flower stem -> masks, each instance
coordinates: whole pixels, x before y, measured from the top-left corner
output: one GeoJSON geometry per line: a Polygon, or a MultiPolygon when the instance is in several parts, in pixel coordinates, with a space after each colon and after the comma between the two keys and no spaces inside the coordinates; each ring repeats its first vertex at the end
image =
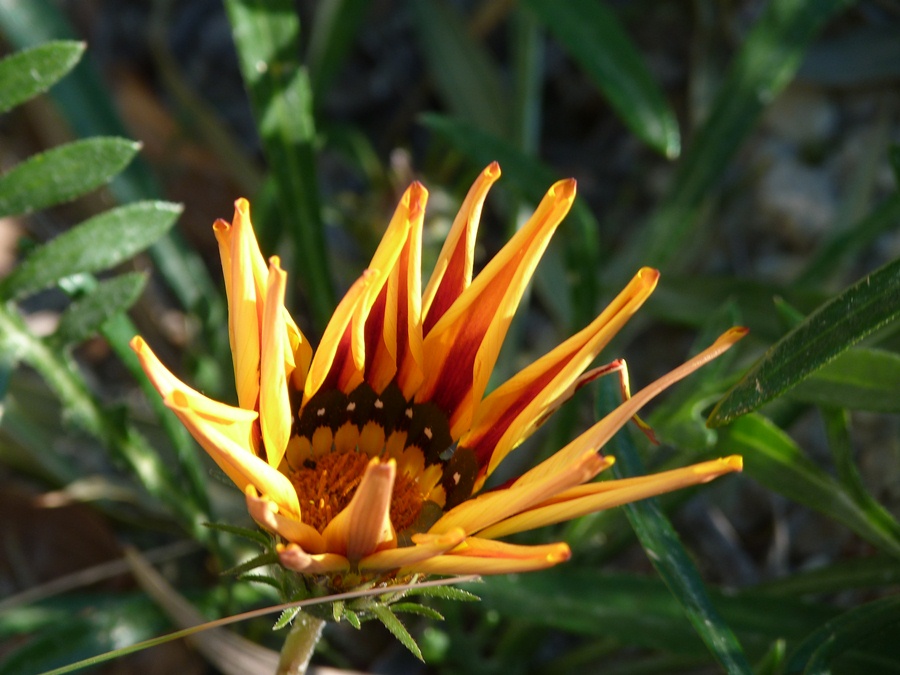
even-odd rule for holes
{"type": "Polygon", "coordinates": [[[316,645],[321,636],[325,621],[303,612],[299,612],[294,619],[292,629],[285,642],[281,652],[277,675],[302,675],[306,672],[316,645]]]}

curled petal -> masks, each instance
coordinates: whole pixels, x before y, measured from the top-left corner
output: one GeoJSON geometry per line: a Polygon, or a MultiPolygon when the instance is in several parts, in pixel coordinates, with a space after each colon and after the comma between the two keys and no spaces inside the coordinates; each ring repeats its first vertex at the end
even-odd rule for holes
{"type": "Polygon", "coordinates": [[[435,534],[445,532],[459,526],[468,533],[475,533],[503,519],[518,513],[567,489],[589,480],[611,464],[610,460],[593,451],[587,451],[569,465],[566,469],[547,476],[546,480],[533,482],[520,486],[516,484],[479,495],[460,504],[446,513],[430,528],[429,533],[435,534]]]}
{"type": "Polygon", "coordinates": [[[350,567],[349,561],[343,556],[332,553],[312,554],[308,553],[295,543],[284,545],[279,543],[276,548],[281,565],[293,571],[305,574],[328,574],[348,571],[350,567]]]}
{"type": "Polygon", "coordinates": [[[484,201],[490,188],[501,175],[500,168],[497,162],[492,162],[479,176],[470,189],[456,217],[445,241],[430,279],[423,295],[424,332],[427,334],[435,324],[470,284],[472,279],[475,241],[484,201]]]}
{"type": "Polygon", "coordinates": [[[280,267],[280,260],[273,256],[269,270],[262,325],[261,346],[262,357],[260,375],[259,409],[261,432],[268,462],[272,467],[278,467],[285,452],[293,421],[288,389],[288,365],[284,359],[289,353],[291,370],[293,365],[293,352],[288,348],[283,306],[286,286],[286,274],[280,267]]]}
{"type": "Polygon", "coordinates": [[[709,347],[675,369],[652,383],[624,402],[589,429],[551,457],[530,470],[517,479],[516,484],[545,480],[547,475],[563,470],[577,457],[586,450],[602,448],[614,434],[648,402],[657,395],[676,382],[682,379],[726,351],[748,333],[747,328],[737,327],[725,332],[709,347]]]}
{"type": "Polygon", "coordinates": [[[613,302],[587,327],[517,374],[490,394],[477,406],[471,428],[460,438],[460,446],[472,449],[480,466],[482,480],[491,474],[506,455],[534,431],[538,424],[574,393],[580,375],[651,294],[660,275],[652,268],[643,268],[613,302]]]}
{"type": "Polygon", "coordinates": [[[390,522],[390,505],[396,473],[396,461],[381,462],[378,458],[372,458],[350,503],[328,523],[323,532],[326,543],[327,550],[344,555],[354,564],[378,550],[396,545],[396,535],[390,522]]]}
{"type": "Polygon", "coordinates": [[[255,454],[255,423],[258,417],[255,412],[226,405],[208,398],[184,384],[168,371],[140,337],[135,337],[131,343],[145,372],[163,397],[165,404],[173,410],[191,434],[217,464],[243,492],[250,484],[274,501],[288,513],[299,518],[300,511],[295,489],[287,478],[255,454]]]}
{"type": "Polygon", "coordinates": [[[530,219],[489,263],[426,335],[424,344],[425,378],[416,395],[417,402],[432,401],[449,415],[452,438],[458,439],[470,425],[476,403],[481,400],[515,310],[539,260],[557,226],[570,208],[575,196],[575,180],[567,179],[553,185],[530,219]]]}
{"type": "Polygon", "coordinates": [[[523,572],[544,569],[566,561],[571,557],[571,552],[567,544],[559,543],[535,546],[524,546],[470,537],[449,553],[419,562],[407,569],[401,569],[399,575],[406,572],[413,573],[451,575],[475,574],[484,575],[523,572]]]}
{"type": "Polygon", "coordinates": [[[315,554],[325,552],[325,541],[321,534],[314,528],[298,520],[280,515],[278,505],[270,499],[260,496],[253,485],[246,487],[245,494],[248,511],[253,519],[263,528],[277,534],[289,542],[299,545],[303,550],[315,554]]]}
{"type": "Polygon", "coordinates": [[[455,528],[441,535],[417,534],[413,536],[414,546],[410,546],[387,549],[372,554],[362,559],[359,564],[360,571],[385,571],[418,564],[420,562],[443,554],[457,546],[465,540],[467,534],[460,528],[455,528]]]}
{"type": "Polygon", "coordinates": [[[742,471],[742,459],[738,456],[731,456],[673,470],[640,477],[592,483],[575,487],[560,493],[545,502],[485,529],[479,535],[488,538],[499,537],[556,523],[693,485],[705,483],[725,474],[742,471]]]}

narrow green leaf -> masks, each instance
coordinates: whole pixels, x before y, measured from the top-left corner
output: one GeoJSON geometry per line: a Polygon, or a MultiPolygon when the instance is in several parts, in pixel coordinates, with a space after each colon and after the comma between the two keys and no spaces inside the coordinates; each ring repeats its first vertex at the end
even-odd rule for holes
{"type": "Polygon", "coordinates": [[[390,605],[390,609],[394,612],[409,613],[426,617],[435,620],[444,620],[444,616],[437,611],[430,607],[416,603],[408,602],[398,602],[390,605]]]}
{"type": "Polygon", "coordinates": [[[852,349],[842,354],[788,391],[785,395],[788,399],[820,406],[827,406],[866,411],[894,413],[900,412],[900,356],[891,352],[873,349],[852,349]]]}
{"type": "Polygon", "coordinates": [[[0,61],[0,114],[5,112],[45,91],[68,73],[80,61],[85,49],[85,43],[73,41],[55,41],[15,53],[0,61]]]}
{"type": "Polygon", "coordinates": [[[441,0],[417,0],[411,4],[415,21],[415,33],[419,40],[419,46],[429,67],[429,73],[434,80],[447,108],[456,116],[486,132],[501,138],[509,138],[511,130],[505,100],[506,91],[496,65],[484,47],[470,35],[461,16],[449,5],[441,0]]]}
{"type": "Polygon", "coordinates": [[[315,102],[322,96],[337,73],[360,27],[370,5],[369,0],[320,0],[316,6],[316,11],[313,21],[307,57],[315,102]]]}
{"type": "Polygon", "coordinates": [[[413,638],[405,627],[389,608],[383,605],[375,604],[369,610],[409,651],[421,661],[424,661],[421,651],[413,638]]]}
{"type": "Polygon", "coordinates": [[[221,576],[238,576],[259,567],[275,564],[279,561],[276,553],[271,551],[267,551],[251,558],[233,567],[221,572],[221,576]]]}
{"type": "MultiPolygon", "coordinates": [[[[832,672],[833,661],[843,653],[852,649],[866,649],[866,642],[879,634],[896,636],[900,625],[900,595],[892,595],[854,608],[831,620],[814,632],[795,649],[789,658],[784,672],[789,674],[804,673],[825,675],[832,672]]],[[[897,654],[896,649],[892,649],[896,665],[900,668],[900,661],[896,660],[897,654]]]]}
{"type": "Polygon", "coordinates": [[[406,592],[406,596],[421,595],[427,597],[433,597],[457,601],[465,601],[469,602],[476,601],[480,601],[479,596],[466,590],[451,586],[444,586],[420,587],[414,586],[406,592]]]}
{"type": "MultiPolygon", "coordinates": [[[[486,607],[523,621],[582,634],[616,639],[623,644],[664,650],[672,654],[700,656],[709,653],[685,618],[681,607],[661,580],[634,575],[602,573],[594,569],[574,567],[570,564],[538,573],[489,577],[478,588],[486,607]]],[[[840,612],[830,607],[781,597],[769,597],[748,593],[730,597],[714,591],[710,595],[717,609],[738,635],[749,655],[757,657],[766,651],[774,639],[799,639],[840,612]]]]}
{"type": "Polygon", "coordinates": [[[780,0],[767,3],[731,66],[725,82],[717,94],[708,118],[696,133],[677,166],[673,179],[659,208],[645,227],[636,230],[626,253],[618,257],[609,272],[611,277],[620,280],[641,264],[674,269],[692,258],[685,252],[690,248],[702,218],[703,207],[727,172],[726,167],[756,124],[765,108],[792,79],[810,42],[831,17],[853,4],[852,0],[780,0]]]}
{"type": "Polygon", "coordinates": [[[0,217],[35,211],[70,200],[90,192],[108,182],[128,164],[140,148],[140,144],[126,139],[100,137],[73,142],[34,156],[17,165],[0,178],[0,217]]]}
{"type": "Polygon", "coordinates": [[[48,287],[65,277],[82,272],[90,273],[110,268],[126,260],[147,247],[166,233],[172,226],[182,210],[181,206],[167,202],[145,201],[116,208],[87,220],[33,251],[0,285],[0,298],[21,297],[48,287]]]}
{"type": "Polygon", "coordinates": [[[264,548],[268,548],[272,545],[272,541],[270,537],[258,530],[236,526],[224,523],[204,522],[203,526],[207,528],[241,537],[260,545],[264,548]]]}
{"type": "Polygon", "coordinates": [[[271,630],[280,630],[290,624],[293,620],[302,610],[298,607],[294,607],[283,610],[274,624],[271,630]]]}
{"type": "Polygon", "coordinates": [[[343,616],[352,627],[358,630],[361,628],[361,621],[359,615],[354,611],[349,609],[345,609],[343,616]]]}
{"type": "Polygon", "coordinates": [[[715,407],[709,418],[709,426],[720,426],[759,407],[792,387],[860,340],[900,315],[900,258],[873,272],[821,306],[804,321],[775,344],[726,395],[715,407]]]}
{"type": "Polygon", "coordinates": [[[805,457],[797,446],[786,434],[767,419],[757,414],[751,414],[737,420],[721,432],[719,443],[722,451],[741,453],[744,458],[744,472],[770,489],[842,523],[863,538],[893,556],[900,557],[900,532],[856,502],[836,480],[805,457]]]}
{"type": "Polygon", "coordinates": [[[300,26],[294,0],[226,0],[225,5],[231,25],[243,78],[248,90],[267,159],[277,187],[277,208],[281,216],[282,228],[292,239],[297,261],[297,270],[305,283],[309,305],[320,329],[324,329],[335,305],[319,199],[314,146],[315,141],[314,104],[307,70],[298,60],[300,45],[300,26]]]}
{"type": "Polygon", "coordinates": [[[843,592],[853,589],[877,590],[900,584],[900,569],[895,558],[881,554],[877,554],[869,557],[838,561],[821,568],[797,571],[789,576],[765,582],[755,588],[759,592],[774,595],[821,595],[843,592]]]}
{"type": "Polygon", "coordinates": [[[680,138],[676,117],[646,66],[638,50],[619,21],[614,11],[604,4],[590,0],[569,0],[565,2],[550,0],[526,0],[526,4],[553,34],[563,47],[581,66],[605,95],[622,120],[642,140],[668,158],[673,159],[680,154],[680,138]]]}
{"type": "MultiPolygon", "coordinates": [[[[695,630],[727,673],[751,673],[752,669],[737,638],[714,606],[697,569],[661,507],[658,499],[652,498],[625,505],[625,512],[651,562],[681,606],[695,630]]],[[[613,470],[616,479],[646,474],[645,469],[627,429],[620,429],[607,444],[608,450],[617,460],[613,470]]],[[[598,407],[601,416],[616,407],[618,400],[611,382],[601,383],[598,407]]]]}
{"type": "Polygon", "coordinates": [[[49,341],[57,348],[79,344],[99,331],[104,323],[114,315],[128,310],[141,294],[147,282],[147,274],[132,271],[99,283],[94,291],[73,301],[63,313],[57,328],[49,341]]]}

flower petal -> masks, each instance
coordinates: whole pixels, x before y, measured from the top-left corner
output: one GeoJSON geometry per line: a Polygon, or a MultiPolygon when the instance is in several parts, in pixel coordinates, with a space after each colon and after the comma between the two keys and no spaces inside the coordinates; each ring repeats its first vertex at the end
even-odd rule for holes
{"type": "Polygon", "coordinates": [[[293,422],[288,387],[288,366],[285,362],[285,356],[290,354],[290,365],[293,370],[293,353],[288,347],[284,316],[284,300],[287,274],[281,269],[278,257],[272,257],[269,270],[262,325],[259,407],[261,433],[269,466],[278,467],[285,452],[293,422]]]}
{"type": "Polygon", "coordinates": [[[612,463],[593,451],[587,451],[569,465],[566,469],[547,476],[546,480],[533,482],[523,485],[514,484],[508,488],[502,488],[479,495],[460,504],[443,515],[428,531],[432,534],[446,533],[453,528],[460,527],[468,533],[473,534],[497,522],[529,508],[552,497],[562,491],[588,481],[612,463]]]}
{"type": "Polygon", "coordinates": [[[670,386],[725,352],[748,333],[747,328],[735,327],[725,332],[708,348],[635,394],[562,449],[521,476],[514,483],[518,485],[534,481],[543,481],[550,474],[563,470],[576,458],[589,449],[598,450],[603,447],[610,438],[649,401],[670,386]]]}
{"type": "Polygon", "coordinates": [[[328,523],[323,532],[328,552],[344,555],[355,565],[363,558],[380,549],[396,545],[396,535],[390,522],[390,506],[396,472],[396,461],[381,462],[378,458],[372,458],[350,503],[328,523]]]}
{"type": "Polygon", "coordinates": [[[584,515],[694,485],[708,482],[722,475],[742,471],[742,459],[739,455],[700,463],[690,466],[640,477],[591,483],[574,487],[529,510],[522,512],[483,530],[479,535],[488,538],[500,537],[572,519],[584,515]]]}
{"type": "Polygon", "coordinates": [[[360,571],[385,571],[418,564],[422,561],[441,555],[457,546],[465,540],[467,534],[460,528],[454,528],[446,533],[438,535],[418,534],[413,536],[414,546],[407,546],[382,550],[365,557],[360,561],[359,566],[360,571]]]}
{"type": "Polygon", "coordinates": [[[246,489],[245,494],[248,511],[255,522],[265,529],[277,534],[291,543],[297,544],[305,551],[316,554],[325,552],[325,541],[321,534],[314,528],[300,521],[280,514],[278,505],[270,499],[259,495],[254,486],[250,485],[246,489]]]}
{"type": "Polygon", "coordinates": [[[350,567],[350,563],[346,557],[334,553],[309,554],[296,544],[291,543],[286,545],[280,544],[276,546],[280,564],[286,568],[299,573],[319,575],[348,571],[350,567]]]}
{"type": "Polygon", "coordinates": [[[556,228],[571,206],[575,195],[575,180],[569,179],[555,184],[548,192],[529,221],[512,238],[457,299],[426,336],[424,345],[425,379],[416,395],[416,402],[432,401],[449,415],[452,438],[457,439],[470,425],[475,406],[481,399],[515,310],[541,256],[556,228]]]}
{"type": "Polygon", "coordinates": [[[428,194],[424,187],[416,182],[405,192],[394,218],[405,218],[408,223],[408,234],[398,257],[369,313],[365,323],[366,343],[365,379],[375,392],[380,394],[397,375],[405,397],[410,398],[421,381],[422,357],[421,297],[421,237],[425,206],[428,194]]]}
{"type": "Polygon", "coordinates": [[[218,465],[243,492],[250,484],[267,496],[286,512],[299,519],[300,511],[295,489],[286,477],[257,456],[254,449],[257,443],[255,424],[258,416],[256,412],[234,407],[209,399],[181,382],[170,373],[140,337],[135,337],[131,343],[146,373],[162,396],[166,405],[172,409],[195,439],[218,465]]]}
{"type": "Polygon", "coordinates": [[[475,241],[484,201],[490,188],[499,178],[501,174],[499,165],[494,161],[479,176],[470,189],[457,215],[445,241],[423,296],[424,331],[426,335],[431,329],[470,284],[472,278],[475,241]]]}
{"type": "Polygon", "coordinates": [[[523,546],[473,537],[469,537],[459,546],[447,554],[436,556],[401,569],[397,574],[412,573],[447,575],[477,574],[484,575],[523,572],[544,569],[566,561],[572,556],[568,544],[560,543],[532,546],[523,546]]]}
{"type": "Polygon", "coordinates": [[[520,372],[495,390],[477,406],[471,428],[460,439],[459,446],[474,450],[481,471],[476,489],[507,455],[535,430],[540,423],[574,393],[579,376],[650,295],[658,282],[659,272],[650,268],[643,268],[611,304],[587,327],[520,372]]]}

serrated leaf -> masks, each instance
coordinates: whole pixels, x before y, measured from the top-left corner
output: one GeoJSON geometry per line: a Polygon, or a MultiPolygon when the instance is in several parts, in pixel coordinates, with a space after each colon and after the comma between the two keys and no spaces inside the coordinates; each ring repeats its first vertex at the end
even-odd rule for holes
{"type": "Polygon", "coordinates": [[[424,661],[421,651],[411,635],[402,623],[392,612],[387,606],[375,604],[369,610],[409,651],[421,661],[424,661]]]}
{"type": "Polygon", "coordinates": [[[351,626],[358,630],[361,628],[361,621],[359,615],[354,611],[349,609],[345,609],[344,613],[344,617],[348,622],[351,626]]]}
{"type": "Polygon", "coordinates": [[[71,303],[62,314],[56,330],[49,340],[57,348],[78,344],[100,331],[103,323],[116,314],[127,311],[142,293],[147,281],[147,275],[141,271],[123,274],[99,283],[95,290],[71,303]]]}
{"type": "Polygon", "coordinates": [[[766,402],[787,391],[863,338],[900,316],[900,258],[868,275],[817,309],[803,322],[775,344],[726,395],[712,411],[707,424],[714,427],[723,425],[738,417],[756,409],[766,402]]]}
{"type": "Polygon", "coordinates": [[[237,581],[265,584],[274,588],[280,592],[282,591],[282,585],[275,579],[268,576],[257,574],[244,574],[236,577],[237,581]]]}
{"type": "Polygon", "coordinates": [[[294,607],[283,610],[279,617],[273,625],[272,630],[280,630],[290,624],[297,615],[301,612],[301,608],[297,607],[294,607]]]}
{"type": "Polygon", "coordinates": [[[458,601],[480,601],[480,597],[475,594],[463,589],[456,587],[447,585],[448,586],[417,587],[410,588],[405,596],[411,596],[418,595],[458,601]]]}
{"type": "Polygon", "coordinates": [[[604,94],[621,119],[642,140],[669,159],[677,157],[680,152],[680,137],[676,117],[646,66],[641,55],[621,24],[615,12],[603,3],[592,0],[569,0],[562,2],[551,0],[526,0],[525,4],[538,16],[539,21],[547,27],[573,59],[578,62],[604,94]]]}
{"type": "Polygon", "coordinates": [[[444,620],[444,616],[436,610],[432,608],[418,603],[406,602],[399,602],[390,604],[390,609],[394,612],[409,613],[427,617],[436,620],[444,620]]]}
{"type": "Polygon", "coordinates": [[[100,137],[76,141],[33,156],[12,168],[0,178],[0,217],[31,212],[65,202],[90,192],[105,184],[125,168],[141,147],[139,143],[121,138],[100,137]]]}
{"type": "Polygon", "coordinates": [[[15,53],[0,61],[0,114],[5,112],[45,91],[68,73],[80,60],[86,47],[85,43],[73,41],[54,41],[15,53]]]}
{"type": "Polygon", "coordinates": [[[62,278],[83,272],[91,273],[113,267],[146,248],[169,230],[182,210],[181,206],[167,202],[145,201],[116,208],[87,220],[33,251],[0,285],[0,298],[18,298],[51,286],[62,278]]]}

